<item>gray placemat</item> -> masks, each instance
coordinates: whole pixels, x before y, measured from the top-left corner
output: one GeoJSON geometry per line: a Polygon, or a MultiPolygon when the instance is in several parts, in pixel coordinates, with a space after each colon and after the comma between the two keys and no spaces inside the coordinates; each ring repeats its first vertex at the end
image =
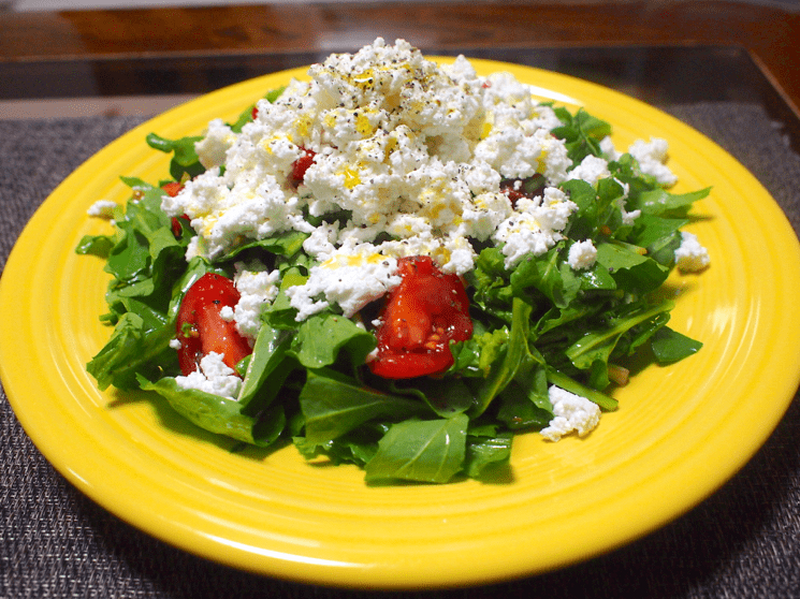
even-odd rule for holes
{"type": "MultiPolygon", "coordinates": [[[[689,598],[746,597],[792,597],[800,595],[800,446],[800,406],[796,399],[778,428],[755,458],[718,492],[677,521],[628,546],[585,563],[538,577],[485,587],[424,593],[386,593],[386,597],[547,597],[552,599],[582,597],[666,597],[689,598]]],[[[128,598],[263,597],[331,598],[371,596],[371,593],[323,588],[276,580],[237,571],[193,556],[149,537],[109,514],[71,486],[38,452],[18,424],[4,394],[0,398],[0,597],[34,599],[100,597],[128,598]]],[[[133,117],[40,121],[0,121],[0,266],[4,266],[10,249],[31,214],[56,185],[90,155],[141,121],[133,117]]],[[[800,157],[792,151],[785,136],[758,105],[727,103],[670,106],[666,109],[720,143],[757,176],[786,211],[796,232],[800,230],[800,157]]]]}

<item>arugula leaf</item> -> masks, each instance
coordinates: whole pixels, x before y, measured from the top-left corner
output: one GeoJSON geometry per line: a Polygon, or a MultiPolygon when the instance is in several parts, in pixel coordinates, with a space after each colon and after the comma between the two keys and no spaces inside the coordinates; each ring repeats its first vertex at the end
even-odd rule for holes
{"type": "Polygon", "coordinates": [[[370,483],[397,480],[437,483],[448,483],[462,468],[465,459],[467,431],[469,419],[465,414],[458,414],[450,418],[431,420],[407,420],[393,425],[384,437],[380,440],[377,453],[365,466],[365,480],[370,483]]]}
{"type": "Polygon", "coordinates": [[[475,269],[467,274],[468,280],[475,290],[473,301],[488,314],[506,323],[511,323],[511,313],[509,306],[513,294],[513,290],[508,281],[509,274],[504,267],[504,257],[500,249],[496,247],[483,248],[476,261],[475,269]]]}
{"type": "Polygon", "coordinates": [[[519,375],[525,375],[536,363],[543,364],[543,360],[538,353],[534,354],[528,344],[528,340],[530,324],[531,306],[519,298],[514,298],[512,305],[513,318],[507,344],[501,348],[499,359],[494,359],[486,377],[476,391],[476,404],[468,414],[473,418],[477,418],[485,412],[494,398],[513,380],[519,375]]]}
{"type": "Polygon", "coordinates": [[[168,372],[177,370],[177,355],[169,346],[169,342],[174,336],[174,328],[169,324],[149,330],[145,325],[145,319],[138,314],[127,312],[120,318],[109,341],[92,359],[87,365],[87,371],[96,378],[99,390],[105,390],[111,385],[120,389],[134,389],[138,387],[137,375],[156,378],[168,372]]]}
{"type": "Polygon", "coordinates": [[[162,152],[173,154],[170,164],[170,174],[175,181],[181,182],[185,177],[192,178],[206,171],[200,162],[195,149],[195,143],[202,140],[203,136],[190,136],[172,140],[164,138],[155,133],[151,133],[146,136],[146,141],[149,146],[162,152]]]}
{"type": "Polygon", "coordinates": [[[415,379],[411,385],[402,386],[399,381],[390,381],[389,390],[392,394],[417,397],[428,405],[431,411],[440,417],[447,418],[456,413],[462,413],[472,407],[474,400],[471,390],[461,378],[449,377],[434,378],[424,377],[419,379],[415,379]]]}
{"type": "Polygon", "coordinates": [[[564,140],[568,152],[568,156],[576,166],[588,155],[603,156],[598,142],[611,133],[611,125],[607,122],[593,116],[581,108],[574,115],[565,108],[559,107],[554,109],[557,116],[563,125],[555,128],[550,132],[555,136],[564,140]]]}
{"type": "Polygon", "coordinates": [[[502,464],[508,465],[510,459],[513,436],[511,432],[488,434],[470,427],[468,431],[463,470],[469,478],[482,479],[489,469],[502,464]]]}
{"type": "Polygon", "coordinates": [[[308,460],[312,460],[320,456],[325,456],[334,464],[351,463],[363,468],[366,463],[377,453],[379,440],[385,435],[389,428],[388,424],[369,422],[350,432],[321,444],[308,442],[306,438],[298,435],[293,438],[293,443],[300,453],[308,460]]]}
{"type": "Polygon", "coordinates": [[[597,244],[597,263],[608,270],[619,288],[633,294],[645,294],[655,290],[665,281],[669,274],[669,269],[646,255],[646,251],[641,248],[618,242],[603,242],[597,244]]]}
{"type": "Polygon", "coordinates": [[[334,364],[342,351],[346,350],[354,365],[363,364],[367,355],[375,348],[376,342],[374,335],[343,316],[330,313],[324,313],[311,316],[300,324],[291,345],[291,353],[303,367],[317,369],[334,364]]]}
{"type": "Polygon", "coordinates": [[[556,370],[550,369],[547,374],[548,380],[550,383],[572,393],[586,398],[595,403],[602,409],[608,411],[615,411],[618,407],[618,402],[613,398],[592,388],[582,384],[570,377],[556,370]]]}
{"type": "Polygon", "coordinates": [[[562,252],[565,244],[559,243],[541,256],[531,256],[522,260],[511,275],[510,282],[516,295],[523,295],[526,289],[534,287],[549,299],[558,307],[566,307],[574,300],[581,287],[581,281],[578,274],[569,265],[563,257],[562,252]]]}
{"type": "Polygon", "coordinates": [[[684,215],[693,203],[708,196],[711,188],[707,188],[693,192],[682,194],[672,194],[663,189],[659,188],[643,192],[639,195],[636,207],[646,214],[666,216],[671,215],[684,215]]]}
{"type": "Polygon", "coordinates": [[[694,354],[702,348],[702,343],[690,338],[667,327],[663,327],[654,334],[651,344],[654,354],[659,364],[665,365],[679,361],[694,354]]]}
{"type": "Polygon", "coordinates": [[[675,305],[672,301],[666,300],[651,307],[644,302],[628,305],[617,315],[608,317],[598,324],[595,329],[586,331],[576,342],[566,349],[565,353],[575,367],[581,370],[588,371],[593,369],[594,387],[598,389],[605,388],[609,383],[607,372],[608,360],[622,336],[636,326],[659,315],[668,313],[675,305]]]}
{"type": "Polygon", "coordinates": [[[105,235],[98,235],[94,236],[86,235],[80,241],[75,251],[80,255],[92,255],[107,259],[116,242],[113,237],[105,235]]]}
{"type": "Polygon", "coordinates": [[[184,389],[179,387],[174,377],[164,377],[155,382],[151,382],[142,376],[138,376],[139,384],[143,390],[156,392],[167,400],[172,408],[188,420],[206,431],[223,435],[258,446],[265,447],[271,445],[278,437],[285,427],[286,419],[282,408],[279,404],[263,415],[261,420],[242,413],[240,402],[193,389],[184,389]]]}
{"type": "Polygon", "coordinates": [[[238,399],[239,403],[243,406],[243,412],[250,414],[256,413],[272,402],[280,391],[286,378],[291,374],[294,364],[287,368],[288,357],[288,350],[291,340],[291,335],[286,331],[276,330],[266,324],[261,327],[248,362],[242,386],[238,399]]]}
{"type": "Polygon", "coordinates": [[[283,272],[278,295],[271,305],[267,307],[262,313],[262,320],[271,326],[277,328],[289,330],[295,330],[297,326],[295,318],[297,310],[291,306],[290,298],[286,295],[286,290],[291,287],[297,285],[301,285],[308,279],[307,275],[303,273],[301,268],[293,266],[288,268],[283,272]]]}
{"type": "Polygon", "coordinates": [[[234,259],[244,252],[254,249],[264,250],[272,254],[283,256],[288,258],[293,256],[302,249],[303,242],[309,237],[309,234],[298,231],[288,231],[271,237],[246,243],[235,248],[218,259],[221,261],[225,261],[234,259]]]}
{"type": "Polygon", "coordinates": [[[308,370],[307,380],[300,394],[299,401],[305,421],[305,436],[308,443],[321,444],[338,437],[373,419],[401,420],[428,412],[428,408],[424,403],[402,397],[385,394],[363,387],[355,380],[328,369],[308,370]]]}

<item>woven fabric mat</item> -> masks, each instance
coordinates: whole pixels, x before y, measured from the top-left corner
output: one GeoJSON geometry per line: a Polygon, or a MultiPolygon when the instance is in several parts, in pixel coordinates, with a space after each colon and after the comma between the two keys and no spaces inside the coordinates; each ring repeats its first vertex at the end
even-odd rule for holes
{"type": "MultiPolygon", "coordinates": [[[[423,593],[386,593],[386,597],[472,598],[510,596],[561,598],[590,597],[669,597],[673,598],[794,597],[800,593],[800,416],[800,406],[795,399],[778,428],[752,461],[719,491],[683,517],[639,541],[588,562],[537,577],[493,586],[423,593]]],[[[370,593],[308,586],[248,574],[200,559],[145,535],[102,509],[69,484],[39,453],[22,430],[4,394],[0,398],[0,598],[60,599],[101,597],[128,598],[266,597],[323,598],[368,597],[370,593]]],[[[40,121],[0,121],[0,207],[0,267],[4,266],[12,245],[35,209],[60,181],[93,153],[141,121],[133,117],[40,121]]],[[[715,103],[671,106],[665,108],[719,143],[752,171],[782,206],[796,231],[800,231],[800,157],[792,151],[785,135],[757,104],[715,103]]]]}

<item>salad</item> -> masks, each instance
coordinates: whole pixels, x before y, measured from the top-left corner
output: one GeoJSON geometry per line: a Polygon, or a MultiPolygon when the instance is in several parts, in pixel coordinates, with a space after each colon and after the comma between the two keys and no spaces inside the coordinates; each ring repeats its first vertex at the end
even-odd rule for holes
{"type": "Polygon", "coordinates": [[[481,479],[509,460],[513,435],[534,430],[554,442],[569,434],[584,436],[597,426],[602,412],[616,410],[613,387],[627,383],[626,361],[637,352],[662,365],[697,353],[701,343],[667,327],[674,301],[660,289],[673,268],[699,273],[709,265],[708,254],[695,236],[684,231],[692,204],[708,195],[709,189],[675,195],[664,139],[639,140],[624,152],[613,147],[610,125],[592,115],[533,100],[530,88],[503,72],[480,78],[465,57],[440,66],[400,39],[392,46],[379,39],[354,54],[336,54],[309,69],[310,81],[291,81],[244,110],[236,122],[211,121],[202,136],[168,140],[153,132],[145,140],[153,149],[171,154],[170,170],[156,183],[123,176],[132,193],[126,206],[100,201],[89,212],[113,220],[114,234],[84,237],[76,251],[102,257],[111,276],[103,321],[114,327],[108,342],[86,366],[100,387],[154,391],[196,426],[242,443],[279,448],[291,443],[304,457],[359,465],[369,483],[408,481],[443,483],[467,477],[481,479]]]}

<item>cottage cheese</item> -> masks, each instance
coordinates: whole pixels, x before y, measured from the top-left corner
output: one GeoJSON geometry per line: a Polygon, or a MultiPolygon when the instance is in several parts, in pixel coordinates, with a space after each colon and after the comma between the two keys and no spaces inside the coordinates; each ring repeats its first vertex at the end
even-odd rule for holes
{"type": "Polygon", "coordinates": [[[565,192],[553,187],[549,187],[544,190],[543,196],[534,199],[522,198],[516,202],[516,211],[499,225],[494,237],[495,241],[503,244],[502,252],[505,256],[505,266],[510,269],[527,255],[537,256],[544,253],[565,237],[560,233],[566,225],[570,215],[577,209],[577,204],[567,199],[565,192]]]}
{"type": "Polygon", "coordinates": [[[591,240],[585,240],[573,243],[570,247],[568,254],[568,264],[575,270],[583,270],[591,268],[596,263],[597,252],[596,248],[591,240]]]}
{"type": "Polygon", "coordinates": [[[201,359],[199,369],[192,372],[187,376],[175,376],[176,383],[180,388],[188,390],[192,389],[232,399],[237,398],[241,389],[242,379],[236,375],[234,370],[227,366],[223,361],[223,356],[216,352],[210,352],[201,359]]]}
{"type": "Polygon", "coordinates": [[[658,138],[652,138],[648,143],[643,140],[638,140],[629,147],[629,152],[639,163],[642,172],[652,176],[661,184],[667,186],[674,185],[677,181],[677,177],[669,168],[665,163],[668,149],[668,144],[666,140],[658,138]]]}
{"type": "Polygon", "coordinates": [[[605,159],[591,155],[587,155],[580,164],[570,171],[568,179],[581,179],[592,185],[596,185],[601,178],[606,178],[610,176],[608,167],[608,163],[605,159]]]}
{"type": "Polygon", "coordinates": [[[598,405],[583,397],[569,392],[559,387],[551,386],[549,390],[549,397],[553,407],[554,417],[546,428],[539,432],[548,440],[556,442],[563,436],[575,432],[582,437],[595,429],[599,422],[601,412],[598,405]]]}
{"type": "Polygon", "coordinates": [[[337,250],[322,264],[312,267],[307,284],[288,288],[286,292],[292,306],[298,310],[297,321],[302,320],[324,309],[333,302],[340,306],[345,316],[349,318],[355,314],[368,303],[383,296],[400,284],[401,279],[397,273],[397,264],[396,259],[380,255],[371,244],[361,244],[356,248],[345,246],[337,250]]]}
{"type": "Polygon", "coordinates": [[[87,211],[87,215],[89,216],[107,219],[113,218],[113,211],[117,205],[115,202],[107,200],[97,200],[87,211]]]}
{"type": "Polygon", "coordinates": [[[277,296],[279,289],[280,274],[278,270],[270,270],[261,263],[255,261],[248,264],[240,262],[235,264],[236,272],[234,279],[234,284],[240,295],[239,301],[228,316],[228,320],[235,321],[238,332],[253,343],[262,324],[260,318],[263,311],[277,296]]]}
{"type": "Polygon", "coordinates": [[[707,249],[700,244],[696,235],[684,231],[681,232],[682,240],[681,244],[675,251],[676,267],[683,272],[698,272],[704,270],[710,263],[710,258],[707,249]]]}
{"type": "MultiPolygon", "coordinates": [[[[608,174],[607,161],[590,156],[574,169],[564,142],[549,134],[560,123],[552,108],[534,102],[530,88],[506,72],[479,78],[468,60],[460,56],[452,65],[438,66],[401,39],[389,46],[380,38],[354,54],[336,54],[309,69],[310,81],[292,81],[275,102],[259,101],[256,119],[236,134],[220,120],[211,121],[196,150],[207,172],[187,182],[175,197],[165,197],[161,208],[170,216],[187,215],[198,234],[187,248],[187,257],[219,258],[242,243],[294,230],[310,234],[303,249],[318,262],[306,283],[287,291],[300,320],[333,305],[349,316],[397,284],[396,261],[403,256],[426,255],[433,257],[444,272],[463,275],[475,267],[474,241],[502,243],[506,267],[512,268],[526,256],[542,254],[561,240],[569,217],[578,208],[556,186],[570,178],[581,178],[593,184],[608,174]],[[521,179],[544,174],[547,186],[541,196],[512,203],[500,189],[503,179],[521,179]],[[309,150],[315,157],[298,186],[290,179],[294,162],[309,150]],[[346,216],[314,226],[306,218],[334,214],[346,216]]],[[[233,315],[241,332],[251,337],[257,330],[258,307],[271,300],[273,274],[258,274],[261,291],[245,296],[233,315]]],[[[635,148],[643,169],[667,181],[665,143],[655,140],[635,148]]],[[[592,263],[591,249],[580,245],[572,259],[575,268],[588,268],[592,263]]],[[[609,140],[603,142],[611,160],[616,153],[609,140]]]]}

